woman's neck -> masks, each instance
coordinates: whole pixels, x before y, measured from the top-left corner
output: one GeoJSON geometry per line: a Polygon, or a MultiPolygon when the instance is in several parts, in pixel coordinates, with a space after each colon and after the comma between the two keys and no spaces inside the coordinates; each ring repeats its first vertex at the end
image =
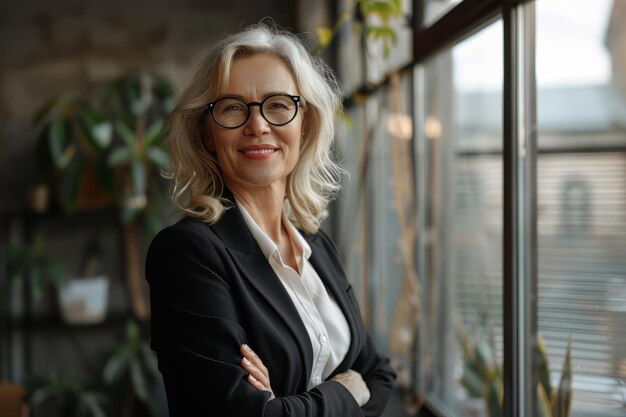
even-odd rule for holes
{"type": "Polygon", "coordinates": [[[284,236],[284,230],[282,224],[282,214],[284,205],[285,191],[285,185],[281,184],[275,184],[265,187],[257,187],[253,188],[227,184],[228,187],[250,215],[258,226],[277,244],[281,241],[284,236]]]}

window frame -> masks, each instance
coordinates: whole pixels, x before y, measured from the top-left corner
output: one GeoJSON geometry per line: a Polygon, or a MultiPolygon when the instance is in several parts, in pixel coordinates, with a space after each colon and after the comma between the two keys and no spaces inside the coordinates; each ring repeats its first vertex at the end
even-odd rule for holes
{"type": "MultiPolygon", "coordinates": [[[[537,284],[538,280],[537,257],[537,160],[535,58],[535,15],[534,2],[527,0],[464,0],[428,27],[422,28],[419,19],[414,19],[413,60],[415,79],[414,104],[415,114],[420,115],[423,104],[423,62],[432,55],[448,48],[483,28],[500,16],[503,21],[504,50],[503,87],[503,238],[503,332],[504,352],[503,375],[504,395],[503,414],[507,417],[521,417],[534,414],[534,389],[539,378],[532,365],[532,348],[536,345],[537,325],[537,284]]],[[[415,167],[422,167],[417,173],[417,188],[418,213],[423,213],[425,190],[426,159],[424,153],[424,141],[419,132],[420,120],[415,119],[415,167]]],[[[428,397],[422,375],[418,374],[416,394],[423,399],[427,409],[437,416],[445,414],[428,397]]],[[[414,16],[422,16],[427,0],[413,0],[414,16]]],[[[426,236],[418,236],[418,261],[426,240],[426,236]]],[[[418,235],[423,235],[424,218],[418,217],[418,235]]]]}

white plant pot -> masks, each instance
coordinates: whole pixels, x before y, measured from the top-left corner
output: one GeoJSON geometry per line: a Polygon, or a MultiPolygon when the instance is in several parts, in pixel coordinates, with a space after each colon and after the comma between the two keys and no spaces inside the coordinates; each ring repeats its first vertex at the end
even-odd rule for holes
{"type": "Polygon", "coordinates": [[[466,398],[460,402],[459,407],[459,416],[466,417],[483,417],[486,415],[484,409],[484,400],[481,398],[466,398]]]}
{"type": "Polygon", "coordinates": [[[61,315],[64,321],[70,324],[95,324],[103,321],[106,315],[108,301],[109,279],[105,276],[94,276],[96,277],[77,278],[69,279],[67,283],[58,290],[61,315]]]}

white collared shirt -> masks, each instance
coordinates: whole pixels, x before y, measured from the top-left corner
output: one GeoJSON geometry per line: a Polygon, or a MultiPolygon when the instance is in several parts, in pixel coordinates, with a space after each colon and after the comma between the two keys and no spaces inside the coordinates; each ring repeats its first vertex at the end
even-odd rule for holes
{"type": "Polygon", "coordinates": [[[313,365],[310,379],[308,383],[308,389],[315,387],[325,380],[343,360],[348,350],[351,340],[349,327],[344,315],[334,299],[329,295],[322,281],[308,260],[312,252],[310,246],[283,212],[283,221],[293,241],[300,249],[303,256],[298,259],[301,276],[292,268],[284,263],[281,257],[277,246],[256,223],[240,202],[235,199],[247,225],[268,261],[289,295],[308,333],[311,343],[313,354],[313,365]]]}

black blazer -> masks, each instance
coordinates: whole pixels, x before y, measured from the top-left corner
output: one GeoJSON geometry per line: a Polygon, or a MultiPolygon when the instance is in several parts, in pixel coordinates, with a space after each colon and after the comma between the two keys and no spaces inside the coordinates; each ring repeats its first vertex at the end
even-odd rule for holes
{"type": "Polygon", "coordinates": [[[292,301],[266,259],[243,219],[237,206],[229,209],[216,224],[209,225],[193,218],[186,218],[160,232],[152,242],[147,256],[146,276],[150,286],[152,317],[152,348],[156,351],[160,370],[163,376],[171,417],[211,416],[254,417],[260,416],[327,417],[379,416],[386,405],[395,375],[386,358],[377,352],[363,325],[356,299],[340,264],[336,248],[324,232],[304,236],[312,249],[311,263],[344,314],[351,330],[351,344],[345,358],[332,375],[351,369],[361,373],[371,392],[371,400],[361,409],[347,389],[337,382],[328,380],[307,392],[307,385],[312,367],[313,354],[308,334],[292,301]],[[268,402],[269,393],[256,390],[246,381],[247,373],[240,365],[240,346],[246,342],[259,356],[269,371],[271,385],[276,398],[268,402]]]}

